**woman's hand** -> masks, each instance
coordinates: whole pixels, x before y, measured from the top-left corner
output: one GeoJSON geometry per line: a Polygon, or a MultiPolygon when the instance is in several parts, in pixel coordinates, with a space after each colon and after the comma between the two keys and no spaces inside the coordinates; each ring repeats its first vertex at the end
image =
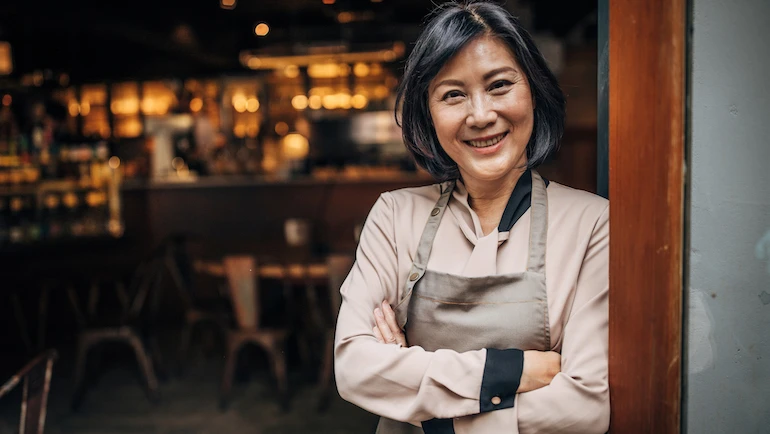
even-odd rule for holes
{"type": "Polygon", "coordinates": [[[407,348],[407,344],[405,336],[397,324],[395,313],[387,301],[383,301],[380,306],[374,310],[376,324],[373,330],[374,335],[380,343],[396,344],[407,348]]]}
{"type": "Polygon", "coordinates": [[[550,384],[553,378],[560,372],[561,366],[561,354],[551,351],[543,351],[529,350],[524,352],[524,357],[523,370],[518,393],[523,393],[538,389],[550,384]]]}

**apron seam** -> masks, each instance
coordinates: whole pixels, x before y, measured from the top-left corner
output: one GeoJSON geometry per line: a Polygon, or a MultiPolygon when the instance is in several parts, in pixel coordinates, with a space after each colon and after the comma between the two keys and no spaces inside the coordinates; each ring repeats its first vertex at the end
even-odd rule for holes
{"type": "Polygon", "coordinates": [[[427,300],[432,301],[443,304],[458,305],[494,305],[513,304],[536,303],[544,303],[544,300],[531,300],[521,301],[499,302],[472,302],[450,301],[446,301],[418,294],[414,294],[413,296],[427,300]]]}

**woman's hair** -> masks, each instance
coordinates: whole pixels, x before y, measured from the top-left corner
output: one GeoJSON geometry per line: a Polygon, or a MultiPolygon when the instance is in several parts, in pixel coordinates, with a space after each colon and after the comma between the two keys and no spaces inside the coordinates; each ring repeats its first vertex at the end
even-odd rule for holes
{"type": "Polygon", "coordinates": [[[491,2],[470,0],[446,2],[431,13],[429,21],[417,41],[406,62],[404,74],[398,90],[396,102],[396,121],[402,128],[402,135],[406,145],[417,163],[439,181],[459,178],[458,166],[444,151],[438,141],[428,107],[428,92],[429,84],[447,62],[471,41],[480,36],[492,36],[498,38],[508,45],[526,76],[532,94],[534,109],[534,123],[532,135],[527,146],[528,168],[538,167],[557,148],[564,129],[565,99],[556,79],[528,32],[521,25],[505,8],[491,2]]]}

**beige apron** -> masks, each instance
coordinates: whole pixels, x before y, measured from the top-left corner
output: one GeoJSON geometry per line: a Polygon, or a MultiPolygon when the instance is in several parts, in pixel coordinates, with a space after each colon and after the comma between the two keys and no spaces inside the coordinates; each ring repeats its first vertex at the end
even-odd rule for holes
{"type": "MultiPolygon", "coordinates": [[[[550,336],[545,278],[545,264],[547,221],[547,196],[545,183],[536,171],[532,171],[532,187],[530,217],[530,241],[527,270],[521,273],[476,277],[466,277],[425,270],[438,227],[455,185],[454,180],[447,184],[434,208],[422,234],[403,297],[395,309],[399,325],[405,328],[408,345],[421,347],[428,351],[447,349],[463,352],[488,348],[550,351],[550,336]]],[[[376,434],[422,434],[422,429],[409,424],[381,418],[377,428],[376,434]]]]}

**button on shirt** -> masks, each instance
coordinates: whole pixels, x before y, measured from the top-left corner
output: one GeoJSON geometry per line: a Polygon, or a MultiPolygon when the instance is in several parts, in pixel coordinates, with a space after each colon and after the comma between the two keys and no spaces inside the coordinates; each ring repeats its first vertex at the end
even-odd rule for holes
{"type": "MultiPolygon", "coordinates": [[[[506,373],[492,375],[485,369],[489,359],[486,349],[460,353],[450,350],[426,351],[419,347],[402,348],[377,342],[372,332],[375,323],[373,311],[383,299],[394,305],[401,299],[421,234],[440,194],[440,185],[403,189],[382,194],[371,210],[361,234],[355,264],[341,288],[343,302],[339,313],[335,342],[335,365],[338,390],[343,398],[375,414],[420,426],[422,422],[454,418],[453,427],[455,433],[487,433],[505,425],[508,432],[535,433],[540,432],[605,433],[609,422],[609,396],[607,380],[607,321],[609,213],[607,200],[551,181],[548,187],[548,231],[546,261],[546,280],[552,349],[562,354],[561,371],[549,385],[537,390],[517,395],[513,407],[494,404],[496,396],[481,402],[482,389],[495,389],[495,383],[512,384],[506,373]]],[[[458,182],[439,227],[427,266],[430,270],[470,277],[525,272],[528,252],[530,173],[525,172],[513,192],[498,229],[484,236],[478,217],[468,204],[468,194],[462,182],[458,182]]]]}

